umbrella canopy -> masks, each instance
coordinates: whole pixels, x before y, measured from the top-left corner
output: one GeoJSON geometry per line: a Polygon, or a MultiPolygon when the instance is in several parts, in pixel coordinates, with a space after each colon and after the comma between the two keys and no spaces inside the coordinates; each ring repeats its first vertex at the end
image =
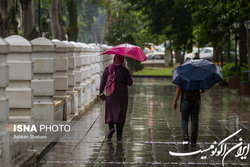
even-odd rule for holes
{"type": "Polygon", "coordinates": [[[122,44],[115,46],[108,50],[100,54],[100,55],[107,54],[116,54],[124,56],[129,57],[136,60],[141,62],[142,61],[146,61],[147,58],[145,54],[140,47],[126,43],[122,44]]]}
{"type": "Polygon", "coordinates": [[[191,60],[176,68],[172,71],[173,76],[172,81],[174,84],[178,85],[182,88],[186,89],[187,90],[196,90],[198,89],[203,90],[211,88],[214,85],[223,79],[222,71],[221,67],[218,66],[204,59],[199,59],[197,60],[191,60]]]}

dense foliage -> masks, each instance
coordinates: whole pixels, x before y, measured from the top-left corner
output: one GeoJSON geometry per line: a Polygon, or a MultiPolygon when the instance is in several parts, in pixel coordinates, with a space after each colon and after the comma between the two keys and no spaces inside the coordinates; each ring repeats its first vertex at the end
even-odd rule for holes
{"type": "Polygon", "coordinates": [[[124,0],[125,2],[129,2],[132,4],[130,8],[132,10],[136,10],[141,12],[144,17],[144,20],[148,20],[144,26],[147,27],[152,34],[162,35],[165,37],[165,41],[170,39],[173,49],[178,50],[185,50],[190,49],[190,46],[192,46],[192,23],[191,14],[188,8],[186,8],[184,0],[167,0],[169,1],[161,0],[156,1],[152,0],[143,0],[139,1],[133,0],[124,0]]]}
{"type": "Polygon", "coordinates": [[[232,77],[241,76],[241,80],[247,80],[247,76],[242,73],[242,71],[247,71],[247,65],[245,64],[241,67],[240,68],[240,69],[235,66],[235,63],[228,63],[228,64],[224,66],[222,70],[223,72],[223,78],[226,80],[228,80],[229,77],[232,77]]]}

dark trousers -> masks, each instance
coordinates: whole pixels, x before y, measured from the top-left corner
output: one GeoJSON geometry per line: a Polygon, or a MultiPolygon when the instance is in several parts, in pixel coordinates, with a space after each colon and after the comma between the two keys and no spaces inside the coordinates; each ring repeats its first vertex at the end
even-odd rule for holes
{"type": "Polygon", "coordinates": [[[188,135],[188,126],[189,118],[191,115],[191,142],[196,143],[198,134],[199,117],[200,105],[200,100],[190,101],[183,100],[181,103],[181,123],[183,135],[188,135]]]}
{"type": "MultiPolygon", "coordinates": [[[[122,137],[123,127],[116,125],[117,138],[118,137],[122,137]]],[[[110,130],[114,128],[114,123],[108,123],[109,127],[109,131],[110,130]]]]}

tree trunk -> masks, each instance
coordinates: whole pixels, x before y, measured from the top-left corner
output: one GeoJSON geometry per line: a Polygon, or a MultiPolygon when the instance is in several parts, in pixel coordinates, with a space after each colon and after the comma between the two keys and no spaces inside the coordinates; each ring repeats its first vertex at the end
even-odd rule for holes
{"type": "Polygon", "coordinates": [[[65,34],[62,23],[63,21],[62,22],[61,7],[61,0],[53,0],[52,3],[50,13],[51,11],[51,24],[52,34],[52,38],[55,39],[64,40],[65,38],[65,34]]]}
{"type": "MultiPolygon", "coordinates": [[[[250,71],[250,31],[248,28],[247,33],[247,43],[246,43],[248,58],[248,71],[250,71]]],[[[250,81],[250,73],[248,73],[248,81],[250,81]]]]}
{"type": "Polygon", "coordinates": [[[77,8],[75,0],[67,0],[66,3],[68,8],[69,14],[69,18],[70,22],[67,28],[67,34],[70,42],[71,41],[75,41],[77,40],[78,30],[78,21],[77,12],[77,8]]]}
{"type": "Polygon", "coordinates": [[[98,15],[97,20],[96,26],[97,36],[97,43],[101,44],[102,42],[102,34],[101,25],[100,20],[101,22],[100,18],[101,20],[100,15],[98,15]]]}
{"type": "MultiPolygon", "coordinates": [[[[109,32],[109,29],[112,21],[111,10],[111,4],[112,0],[107,0],[106,15],[106,34],[110,33],[109,32]]],[[[108,42],[107,44],[109,44],[108,42]]]]}
{"type": "Polygon", "coordinates": [[[32,0],[19,0],[20,4],[21,14],[21,24],[22,36],[27,39],[30,40],[34,39],[40,36],[37,30],[36,29],[34,13],[34,1],[32,0]]]}
{"type": "Polygon", "coordinates": [[[218,46],[215,46],[213,49],[213,61],[219,64],[221,58],[221,54],[222,48],[218,46]]]}
{"type": "Polygon", "coordinates": [[[243,64],[247,62],[247,49],[246,44],[247,40],[246,36],[247,37],[246,31],[243,20],[240,25],[239,34],[239,51],[240,63],[240,67],[244,65],[243,64]]]}
{"type": "Polygon", "coordinates": [[[227,62],[230,62],[231,60],[230,56],[231,44],[230,42],[231,40],[230,41],[231,37],[230,31],[228,36],[227,43],[227,62]]]}
{"type": "Polygon", "coordinates": [[[184,62],[184,58],[186,50],[183,50],[183,52],[181,56],[181,64],[185,63],[184,62]]]}
{"type": "Polygon", "coordinates": [[[18,33],[17,30],[17,24],[18,24],[15,18],[15,5],[13,0],[0,0],[0,37],[4,38],[8,36],[13,35],[18,33]]]}
{"type": "Polygon", "coordinates": [[[175,51],[176,63],[182,63],[182,55],[180,50],[176,50],[178,51],[175,51]]]}
{"type": "Polygon", "coordinates": [[[165,59],[165,65],[166,67],[169,66],[169,62],[173,60],[171,58],[172,54],[171,56],[171,50],[169,48],[165,47],[165,56],[164,61],[165,59]]]}

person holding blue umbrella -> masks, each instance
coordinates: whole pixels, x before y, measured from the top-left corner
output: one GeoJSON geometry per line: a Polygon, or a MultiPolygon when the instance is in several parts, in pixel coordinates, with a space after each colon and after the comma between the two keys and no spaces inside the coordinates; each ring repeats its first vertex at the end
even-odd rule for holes
{"type": "Polygon", "coordinates": [[[184,141],[189,142],[188,127],[189,117],[191,117],[191,146],[196,146],[198,135],[199,116],[201,101],[201,93],[203,93],[217,83],[223,79],[222,72],[222,68],[206,60],[202,59],[198,59],[196,60],[191,60],[176,68],[172,71],[173,77],[172,82],[177,85],[177,87],[173,105],[174,110],[178,109],[177,108],[177,102],[181,94],[180,113],[181,111],[181,124],[184,141]]]}

